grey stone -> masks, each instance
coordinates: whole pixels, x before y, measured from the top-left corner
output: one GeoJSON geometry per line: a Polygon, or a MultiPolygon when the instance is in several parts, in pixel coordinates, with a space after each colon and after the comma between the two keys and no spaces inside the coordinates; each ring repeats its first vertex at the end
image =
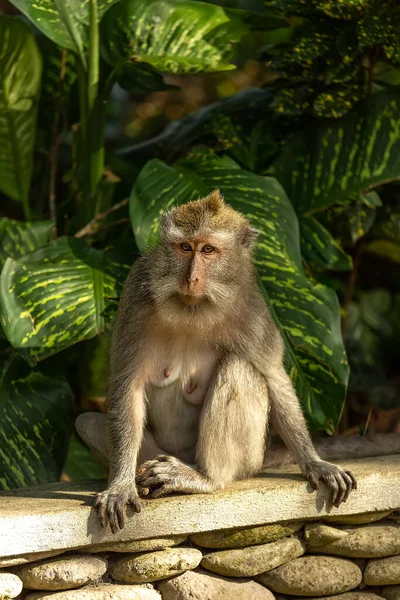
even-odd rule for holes
{"type": "Polygon", "coordinates": [[[11,573],[5,572],[0,572],[0,598],[5,600],[15,598],[20,594],[22,590],[23,584],[20,578],[16,575],[11,573]]]}
{"type": "Polygon", "coordinates": [[[335,542],[347,536],[348,532],[320,523],[312,523],[305,526],[304,536],[307,546],[307,548],[312,547],[324,546],[333,542],[335,542]]]}
{"type": "Polygon", "coordinates": [[[400,553],[400,526],[393,524],[374,524],[352,529],[346,529],[344,537],[330,544],[322,546],[311,545],[307,547],[314,553],[319,553],[356,558],[369,558],[393,556],[400,553]]]}
{"type": "Polygon", "coordinates": [[[394,585],[390,586],[386,586],[381,588],[380,592],[381,596],[387,600],[400,600],[400,585],[394,585]]]}
{"type": "Polygon", "coordinates": [[[330,507],[329,492],[326,486],[321,486],[317,493],[310,493],[308,485],[295,465],[279,469],[279,474],[270,469],[267,476],[236,482],[226,489],[211,494],[177,495],[172,497],[141,501],[141,514],[134,514],[128,511],[128,518],[124,529],[114,536],[109,528],[101,528],[97,512],[92,509],[96,494],[104,489],[104,481],[57,483],[21,490],[0,492],[0,557],[11,557],[37,552],[60,549],[70,549],[100,543],[125,541],[174,535],[192,534],[207,531],[257,526],[297,520],[323,519],[325,515],[346,515],[371,511],[371,507],[381,510],[395,510],[399,508],[399,490],[400,476],[397,456],[342,461],[340,466],[352,470],[358,482],[358,489],[338,509],[330,507]]]}
{"type": "Polygon", "coordinates": [[[20,556],[0,558],[0,568],[11,567],[38,561],[47,558],[60,555],[64,553],[64,550],[56,550],[52,551],[27,554],[20,556]]]}
{"type": "Polygon", "coordinates": [[[392,511],[390,510],[385,510],[381,511],[377,511],[373,512],[363,513],[352,515],[332,515],[324,517],[324,521],[340,524],[347,524],[352,525],[367,524],[378,521],[389,516],[392,511]]]}
{"type": "Polygon", "coordinates": [[[16,572],[23,582],[24,586],[29,589],[42,590],[65,590],[82,586],[103,576],[107,569],[107,561],[103,558],[93,556],[81,555],[71,555],[31,564],[17,568],[16,572]]]}
{"type": "Polygon", "coordinates": [[[366,585],[393,585],[400,584],[400,556],[391,556],[393,557],[370,560],[365,568],[363,580],[366,585]]]}
{"type": "Polygon", "coordinates": [[[170,548],[160,551],[130,556],[118,560],[115,564],[110,567],[109,573],[114,580],[126,583],[141,583],[159,580],[178,575],[187,570],[194,569],[201,561],[202,555],[199,550],[190,548],[170,548]]]}
{"type": "Polygon", "coordinates": [[[319,596],[339,594],[353,589],[361,583],[362,577],[362,572],[353,562],[340,558],[325,556],[305,556],[292,561],[260,576],[260,580],[263,585],[275,592],[300,596],[319,596]]]}
{"type": "Polygon", "coordinates": [[[184,535],[176,535],[166,537],[124,542],[110,542],[103,544],[95,544],[88,547],[82,548],[79,551],[87,553],[110,552],[125,553],[136,553],[159,550],[178,545],[184,542],[188,537],[184,535]]]}
{"type": "Polygon", "coordinates": [[[28,595],[24,600],[41,600],[45,598],[56,600],[162,600],[160,594],[154,589],[141,586],[106,584],[102,584],[97,586],[91,586],[77,590],[73,590],[61,592],[51,593],[35,592],[28,595]]]}
{"type": "Polygon", "coordinates": [[[280,540],[266,544],[240,549],[234,549],[211,553],[204,556],[201,564],[206,569],[221,575],[237,577],[250,577],[272,569],[295,558],[303,555],[305,551],[304,544],[296,537],[291,538],[284,538],[280,540]]]}
{"type": "Polygon", "coordinates": [[[289,536],[298,531],[304,524],[300,522],[292,522],[292,523],[261,526],[243,529],[227,530],[208,532],[195,534],[190,537],[191,541],[199,546],[207,548],[238,548],[267,543],[289,536]]]}
{"type": "Polygon", "coordinates": [[[159,583],[158,588],[162,595],[163,600],[274,600],[273,594],[261,585],[253,581],[245,580],[230,581],[226,579],[209,574],[188,571],[179,576],[159,583]]]}

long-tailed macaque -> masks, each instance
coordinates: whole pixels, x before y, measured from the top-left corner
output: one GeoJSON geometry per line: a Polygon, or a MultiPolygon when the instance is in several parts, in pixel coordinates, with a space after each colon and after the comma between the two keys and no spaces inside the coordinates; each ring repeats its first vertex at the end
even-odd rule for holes
{"type": "MultiPolygon", "coordinates": [[[[269,455],[266,446],[269,421],[284,441],[300,466],[301,471],[315,490],[321,481],[331,490],[332,505],[339,506],[357,485],[351,472],[321,459],[314,448],[292,383],[284,368],[284,347],[282,338],[257,285],[252,253],[257,233],[246,218],[225,204],[218,189],[205,198],[172,209],[161,217],[159,244],[133,265],[124,288],[112,336],[107,418],[101,414],[87,413],[78,418],[77,429],[98,459],[109,467],[108,488],[97,496],[96,505],[103,526],[109,521],[113,533],[124,526],[125,509],[129,504],[134,511],[140,512],[140,495],[156,497],[175,492],[205,493],[220,489],[234,481],[255,475],[268,463],[269,455]]],[[[282,462],[272,454],[270,464],[282,462]]],[[[379,454],[379,445],[371,453],[379,454]]]]}

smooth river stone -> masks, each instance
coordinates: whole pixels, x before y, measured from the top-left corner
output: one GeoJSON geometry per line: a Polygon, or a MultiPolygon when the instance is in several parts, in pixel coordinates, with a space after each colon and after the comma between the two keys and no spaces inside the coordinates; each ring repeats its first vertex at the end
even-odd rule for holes
{"type": "Polygon", "coordinates": [[[388,558],[383,558],[369,561],[364,571],[363,581],[367,585],[393,585],[400,584],[400,556],[393,556],[388,558]]]}
{"type": "Polygon", "coordinates": [[[180,576],[163,581],[158,584],[158,588],[162,595],[162,600],[274,600],[273,594],[261,585],[251,580],[241,580],[231,581],[214,575],[188,571],[180,576]]]}
{"type": "Polygon", "coordinates": [[[375,522],[387,517],[393,511],[388,510],[384,511],[378,511],[366,513],[362,513],[354,515],[345,515],[337,516],[333,515],[324,517],[324,521],[332,523],[353,525],[366,524],[375,522]]]}
{"type": "Polygon", "coordinates": [[[338,529],[322,523],[313,523],[305,526],[304,537],[308,548],[322,546],[335,542],[349,535],[348,532],[338,529]]]}
{"type": "Polygon", "coordinates": [[[269,572],[261,575],[259,579],[263,585],[275,592],[299,596],[320,596],[338,594],[352,590],[362,582],[362,573],[360,568],[352,562],[341,558],[325,556],[305,556],[296,559],[269,572]]]}
{"type": "Polygon", "coordinates": [[[244,529],[226,530],[202,533],[194,534],[190,536],[191,541],[196,545],[207,548],[239,548],[268,543],[291,535],[299,530],[304,524],[300,522],[291,522],[293,523],[260,526],[244,529]]]}
{"type": "Polygon", "coordinates": [[[10,599],[15,598],[19,595],[23,588],[23,584],[20,578],[16,575],[11,573],[5,572],[0,572],[0,599],[10,599]]]}
{"type": "Polygon", "coordinates": [[[6,557],[0,558],[0,568],[2,568],[21,565],[33,562],[36,562],[43,559],[55,556],[57,556],[66,552],[66,550],[53,550],[55,551],[50,551],[27,554],[25,554],[22,556],[6,557]]]}
{"type": "Polygon", "coordinates": [[[381,587],[380,594],[387,600],[400,600],[400,585],[394,585],[390,586],[386,586],[382,588],[381,587]]]}
{"type": "MultiPolygon", "coordinates": [[[[313,600],[383,600],[382,596],[380,596],[374,593],[366,591],[352,591],[354,592],[349,592],[337,595],[329,596],[325,596],[313,598],[313,600]]],[[[296,600],[309,600],[309,597],[300,597],[296,596],[296,600]]]]}
{"type": "Polygon", "coordinates": [[[400,554],[400,526],[393,524],[389,524],[381,525],[377,524],[375,525],[369,525],[352,529],[346,529],[344,537],[332,543],[322,546],[309,544],[307,547],[310,552],[341,556],[355,558],[374,558],[391,556],[400,554]]]}
{"type": "Polygon", "coordinates": [[[181,544],[187,539],[187,535],[173,535],[166,537],[124,542],[110,542],[102,544],[96,544],[79,549],[80,552],[91,553],[106,552],[129,553],[137,553],[160,550],[181,544]]]}
{"type": "Polygon", "coordinates": [[[272,569],[304,554],[305,550],[304,544],[296,537],[291,538],[284,538],[280,540],[266,544],[257,546],[251,546],[247,548],[227,550],[211,553],[204,556],[201,565],[208,570],[222,575],[234,577],[251,577],[272,569]]]}
{"type": "Polygon", "coordinates": [[[162,600],[160,595],[156,590],[138,586],[107,584],[101,584],[101,585],[61,592],[51,593],[35,592],[26,596],[25,600],[43,600],[46,598],[49,600],[162,600]]]}
{"type": "Polygon", "coordinates": [[[60,558],[55,558],[38,563],[34,563],[20,567],[15,571],[22,580],[25,588],[39,590],[66,590],[82,586],[103,576],[107,570],[107,561],[103,558],[85,555],[73,555],[60,558]]]}
{"type": "Polygon", "coordinates": [[[110,567],[109,573],[114,580],[126,583],[142,583],[155,581],[178,575],[188,570],[193,569],[198,566],[202,558],[202,554],[199,550],[191,548],[182,547],[180,548],[171,548],[159,551],[130,556],[120,559],[110,567]]]}

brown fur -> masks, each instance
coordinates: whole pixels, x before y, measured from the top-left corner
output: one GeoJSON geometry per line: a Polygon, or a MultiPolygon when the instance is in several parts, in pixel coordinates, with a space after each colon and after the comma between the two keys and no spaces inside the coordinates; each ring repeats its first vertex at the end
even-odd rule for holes
{"type": "Polygon", "coordinates": [[[283,364],[283,341],[258,287],[252,257],[255,234],[247,219],[226,205],[217,189],[205,198],[171,210],[162,217],[159,244],[134,265],[125,285],[113,331],[111,352],[107,435],[95,436],[96,426],[90,425],[90,416],[83,415],[77,426],[82,436],[97,455],[110,463],[109,483],[106,490],[98,496],[96,503],[102,524],[109,522],[114,532],[123,526],[126,504],[140,511],[139,493],[156,497],[173,492],[210,492],[236,480],[256,474],[262,469],[270,420],[296,459],[303,473],[315,489],[321,481],[329,487],[334,505],[339,505],[356,485],[352,473],[321,460],[313,447],[297,397],[283,364]],[[160,449],[168,455],[155,456],[160,449]]]}

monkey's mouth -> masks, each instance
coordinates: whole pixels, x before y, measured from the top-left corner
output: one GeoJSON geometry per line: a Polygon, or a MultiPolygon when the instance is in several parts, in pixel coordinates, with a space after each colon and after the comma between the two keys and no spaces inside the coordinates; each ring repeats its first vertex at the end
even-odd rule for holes
{"type": "Polygon", "coordinates": [[[190,305],[195,305],[200,303],[203,301],[204,297],[199,295],[193,295],[189,294],[179,293],[178,295],[180,300],[185,304],[190,305]]]}

